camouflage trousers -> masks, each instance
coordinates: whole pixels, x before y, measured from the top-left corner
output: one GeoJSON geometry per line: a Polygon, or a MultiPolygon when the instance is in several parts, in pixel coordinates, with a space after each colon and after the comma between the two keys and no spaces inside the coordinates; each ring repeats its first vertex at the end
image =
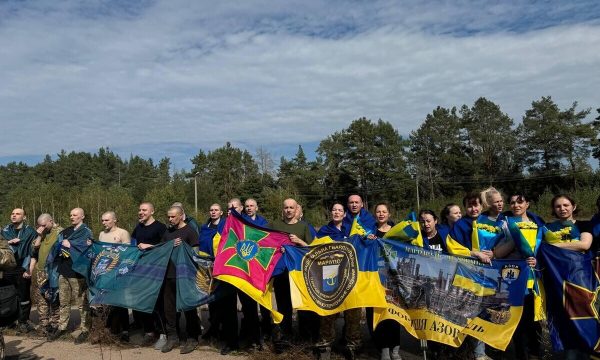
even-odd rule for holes
{"type": "Polygon", "coordinates": [[[42,270],[38,270],[36,273],[36,284],[35,299],[38,312],[39,316],[39,323],[42,329],[46,328],[47,326],[58,327],[59,319],[59,305],[57,300],[53,303],[49,303],[42,295],[40,291],[41,287],[47,280],[47,275],[46,271],[42,270]]]}
{"type": "Polygon", "coordinates": [[[87,295],[87,286],[84,279],[74,278],[67,278],[61,275],[59,276],[59,299],[60,303],[59,312],[59,330],[67,330],[69,323],[71,312],[71,305],[78,304],[81,319],[80,328],[81,331],[89,331],[91,323],[90,310],[87,295]]]}
{"type": "MultiPolygon", "coordinates": [[[[345,337],[347,348],[354,350],[360,347],[362,342],[360,323],[362,312],[361,307],[344,311],[345,337]]],[[[335,323],[339,314],[332,315],[321,317],[320,326],[320,340],[316,347],[330,347],[335,340],[336,335],[335,330],[335,323]]]]}

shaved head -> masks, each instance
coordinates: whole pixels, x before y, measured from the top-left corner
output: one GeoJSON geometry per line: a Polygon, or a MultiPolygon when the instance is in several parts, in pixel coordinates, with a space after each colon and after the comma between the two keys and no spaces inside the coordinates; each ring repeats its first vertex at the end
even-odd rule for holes
{"type": "Polygon", "coordinates": [[[150,202],[144,202],[140,204],[140,206],[144,205],[145,206],[151,211],[154,211],[155,209],[154,205],[150,202]]]}
{"type": "Polygon", "coordinates": [[[297,208],[298,204],[296,200],[291,198],[289,198],[283,201],[283,215],[284,221],[288,222],[289,223],[293,220],[297,221],[296,216],[297,208]]]}
{"type": "Polygon", "coordinates": [[[169,208],[168,212],[175,212],[180,215],[184,213],[184,211],[182,207],[180,206],[174,205],[169,208]]]}

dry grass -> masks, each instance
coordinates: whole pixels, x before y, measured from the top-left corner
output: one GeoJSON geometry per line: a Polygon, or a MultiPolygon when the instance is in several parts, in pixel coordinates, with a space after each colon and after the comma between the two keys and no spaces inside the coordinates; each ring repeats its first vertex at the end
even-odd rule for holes
{"type": "Polygon", "coordinates": [[[313,352],[313,347],[309,345],[291,345],[289,349],[283,353],[279,354],[275,353],[274,348],[272,344],[265,344],[263,351],[256,351],[249,354],[248,358],[252,360],[315,360],[315,356],[313,352]]]}
{"type": "Polygon", "coordinates": [[[124,345],[119,341],[118,336],[111,333],[109,328],[106,325],[107,320],[110,310],[110,306],[100,306],[93,309],[92,314],[92,318],[91,325],[90,336],[87,340],[92,344],[96,344],[102,346],[118,347],[124,345]]]}

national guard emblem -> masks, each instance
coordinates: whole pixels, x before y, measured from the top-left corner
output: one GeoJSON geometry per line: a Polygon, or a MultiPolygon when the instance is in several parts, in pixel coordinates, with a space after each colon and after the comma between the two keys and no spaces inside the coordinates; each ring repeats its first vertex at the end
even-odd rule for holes
{"type": "Polygon", "coordinates": [[[325,310],[331,310],[340,306],[352,290],[358,279],[358,266],[356,254],[354,247],[350,244],[341,242],[334,242],[313,247],[304,257],[302,263],[302,271],[306,286],[309,294],[317,306],[325,310]]]}

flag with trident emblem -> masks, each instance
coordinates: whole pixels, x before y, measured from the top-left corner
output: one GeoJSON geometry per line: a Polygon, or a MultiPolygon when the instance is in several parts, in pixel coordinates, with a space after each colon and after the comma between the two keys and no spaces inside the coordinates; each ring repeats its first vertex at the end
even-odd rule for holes
{"type": "Polygon", "coordinates": [[[215,258],[213,274],[217,279],[230,283],[244,292],[265,307],[271,310],[273,314],[273,318],[276,323],[281,321],[282,316],[272,309],[271,297],[272,287],[269,282],[275,266],[282,256],[282,246],[292,244],[287,233],[279,232],[256,226],[246,221],[236,211],[232,211],[227,218],[215,258]]]}

